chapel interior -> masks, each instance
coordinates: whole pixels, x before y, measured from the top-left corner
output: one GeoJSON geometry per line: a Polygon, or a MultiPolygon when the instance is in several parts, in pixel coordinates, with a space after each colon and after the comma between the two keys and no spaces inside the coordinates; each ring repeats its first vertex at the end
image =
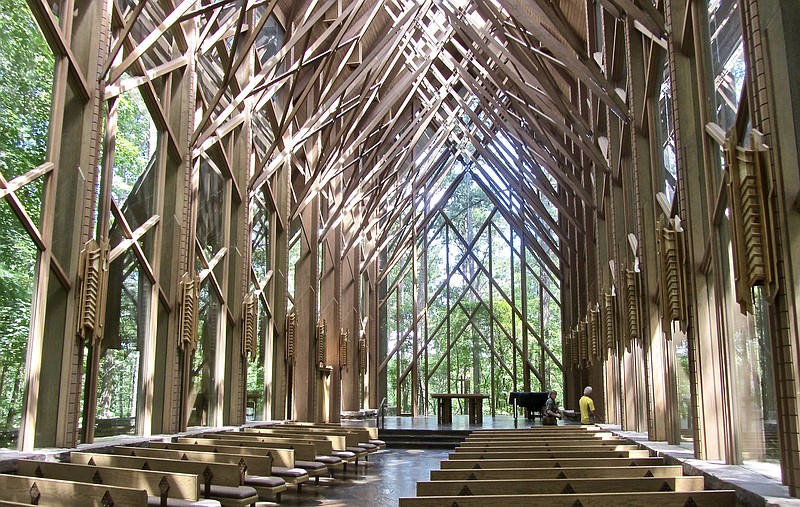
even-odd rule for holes
{"type": "MultiPolygon", "coordinates": [[[[416,495],[430,472],[482,433],[616,440],[705,479],[704,490],[733,490],[737,505],[767,505],[769,498],[800,503],[800,4],[796,0],[0,0],[0,504],[15,505],[5,475],[23,474],[17,460],[68,461],[82,453],[227,432],[270,431],[273,424],[365,435],[378,452],[258,505],[397,505],[416,495]],[[556,429],[544,427],[543,406],[550,390],[561,412],[556,429]],[[596,411],[587,426],[579,409],[587,386],[596,411]]],[[[733,496],[681,499],[676,505],[727,505],[733,496]]]]}

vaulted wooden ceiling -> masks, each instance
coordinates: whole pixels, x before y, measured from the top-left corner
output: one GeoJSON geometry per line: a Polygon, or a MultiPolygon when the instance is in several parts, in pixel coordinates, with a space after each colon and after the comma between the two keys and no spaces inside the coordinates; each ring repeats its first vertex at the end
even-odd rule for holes
{"type": "MultiPolygon", "coordinates": [[[[609,80],[608,61],[623,50],[624,38],[617,33],[597,35],[594,0],[226,0],[204,3],[188,0],[176,6],[169,0],[117,3],[114,18],[127,50],[105,69],[110,86],[125,86],[124,72],[152,79],[194,59],[198,68],[197,119],[191,139],[195,154],[225,147],[216,142],[244,122],[252,121],[256,163],[247,191],[259,192],[281,166],[292,167],[293,216],[297,216],[321,192],[327,197],[328,211],[322,234],[329,234],[345,216],[357,224],[348,237],[348,247],[369,233],[374,256],[386,244],[406,241],[426,225],[421,214],[427,196],[445,193],[446,174],[455,168],[472,172],[516,231],[527,236],[539,255],[561,257],[560,248],[568,248],[566,225],[581,231],[580,207],[595,208],[594,177],[610,172],[606,122],[629,123],[624,76],[609,80]],[[270,46],[268,27],[273,13],[285,30],[284,44],[270,46]],[[614,44],[613,51],[599,51],[603,40],[614,44]]],[[[663,19],[649,0],[598,0],[610,15],[632,16],[639,31],[657,39],[664,34],[663,19]]]]}

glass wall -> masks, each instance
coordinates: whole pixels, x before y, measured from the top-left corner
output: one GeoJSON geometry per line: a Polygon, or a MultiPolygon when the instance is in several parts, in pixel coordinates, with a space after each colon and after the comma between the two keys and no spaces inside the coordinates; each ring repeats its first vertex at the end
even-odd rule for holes
{"type": "MultiPolygon", "coordinates": [[[[766,302],[759,286],[752,293],[754,303],[752,312],[747,312],[737,303],[733,263],[732,227],[729,207],[715,229],[720,253],[723,290],[726,358],[731,372],[732,409],[736,413],[732,419],[733,429],[736,440],[736,461],[749,462],[778,461],[778,453],[775,397],[772,376],[768,369],[771,364],[769,331],[766,322],[766,302]]],[[[737,0],[713,0],[708,2],[708,26],[711,68],[713,77],[713,120],[741,146],[749,146],[749,126],[747,104],[741,102],[743,89],[748,73],[745,61],[740,8],[737,0]]],[[[724,160],[722,147],[718,147],[720,159],[724,160]]]]}
{"type": "Polygon", "coordinates": [[[135,231],[154,215],[155,184],[155,128],[143,99],[138,89],[110,100],[112,116],[105,129],[113,129],[114,144],[104,146],[106,150],[113,149],[113,167],[106,169],[111,171],[111,204],[109,220],[109,247],[116,257],[110,259],[104,333],[99,352],[99,363],[88,368],[97,368],[97,391],[94,437],[135,433],[142,378],[141,357],[148,331],[152,283],[148,272],[144,270],[139,255],[146,255],[139,242],[131,242],[131,233],[135,231]]]}
{"type": "Polygon", "coordinates": [[[216,424],[217,394],[218,390],[217,381],[217,360],[218,342],[221,331],[221,303],[210,282],[207,281],[201,284],[199,299],[199,308],[197,346],[192,356],[188,405],[190,409],[188,421],[188,426],[207,426],[216,424]]]}
{"type": "Polygon", "coordinates": [[[0,448],[16,449],[23,407],[27,351],[38,249],[30,234],[38,228],[42,206],[43,176],[29,178],[25,176],[45,162],[52,91],[54,58],[24,0],[0,0],[0,175],[9,191],[1,190],[0,211],[0,352],[0,448]]]}
{"type": "Polygon", "coordinates": [[[250,207],[251,217],[251,292],[256,296],[259,314],[256,358],[254,362],[248,362],[246,416],[250,420],[256,419],[261,420],[267,418],[265,401],[268,395],[266,387],[268,381],[266,377],[267,367],[267,360],[271,358],[272,342],[272,320],[268,311],[268,295],[272,286],[272,250],[271,225],[273,212],[265,201],[266,189],[254,197],[250,207]]]}
{"type": "Polygon", "coordinates": [[[135,433],[141,374],[141,355],[148,329],[151,287],[150,280],[142,274],[140,263],[131,250],[110,264],[105,335],[101,343],[96,414],[95,436],[100,437],[119,434],[131,434],[135,433]]]}
{"type": "Polygon", "coordinates": [[[707,7],[709,28],[711,64],[714,90],[714,108],[717,124],[726,131],[734,125],[737,111],[745,76],[744,50],[742,33],[741,16],[738,0],[710,0],[707,7]]]}

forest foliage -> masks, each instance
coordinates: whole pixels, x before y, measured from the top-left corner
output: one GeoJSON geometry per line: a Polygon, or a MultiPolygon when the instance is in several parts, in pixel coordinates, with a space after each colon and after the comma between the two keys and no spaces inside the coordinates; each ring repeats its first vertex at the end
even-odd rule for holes
{"type": "Polygon", "coordinates": [[[530,390],[551,389],[561,390],[564,376],[539,344],[538,334],[555,357],[561,357],[561,324],[559,303],[538,287],[543,282],[553,295],[559,294],[558,282],[538,263],[530,248],[526,248],[524,268],[521,239],[484,192],[469,176],[461,182],[448,202],[444,203],[440,215],[431,220],[424,243],[418,249],[420,257],[415,265],[407,261],[410,251],[394,266],[388,278],[391,289],[386,304],[388,347],[390,355],[396,350],[387,367],[387,396],[389,405],[401,413],[411,413],[411,362],[416,360],[419,370],[416,402],[420,413],[436,413],[435,403],[428,395],[434,393],[477,392],[495,395],[484,407],[486,413],[509,414],[510,409],[506,402],[510,391],[523,390],[524,369],[528,368],[531,380],[530,390]],[[418,347],[415,354],[413,346],[415,304],[419,320],[416,325],[418,347]],[[523,357],[523,327],[528,326],[527,358],[523,357]],[[526,273],[526,288],[522,287],[522,270],[526,273]],[[523,297],[527,298],[527,313],[523,313],[523,297]],[[419,267],[414,277],[411,265],[419,267]]]}
{"type": "MultiPolygon", "coordinates": [[[[25,2],[18,0],[0,0],[0,173],[7,182],[37,167],[45,161],[53,74],[53,57],[25,2]]],[[[0,204],[0,446],[15,447],[17,430],[20,425],[25,374],[24,369],[30,323],[36,260],[39,252],[10,204],[14,198],[9,195],[0,204]]],[[[42,195],[42,182],[40,178],[14,192],[19,206],[34,224],[38,225],[42,195]]]]}

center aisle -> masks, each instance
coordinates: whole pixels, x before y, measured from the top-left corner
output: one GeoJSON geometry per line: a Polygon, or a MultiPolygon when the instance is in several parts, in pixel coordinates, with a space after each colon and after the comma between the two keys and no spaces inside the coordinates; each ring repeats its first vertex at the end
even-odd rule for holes
{"type": "MultiPolygon", "coordinates": [[[[282,496],[280,506],[344,506],[397,507],[399,497],[416,495],[416,482],[428,480],[432,469],[438,468],[441,460],[447,459],[448,450],[432,449],[422,450],[397,448],[383,450],[371,455],[367,466],[358,466],[358,474],[348,470],[344,480],[330,481],[323,480],[319,486],[304,488],[299,497],[294,491],[288,491],[282,496]]],[[[275,505],[261,502],[258,505],[275,505]]]]}

